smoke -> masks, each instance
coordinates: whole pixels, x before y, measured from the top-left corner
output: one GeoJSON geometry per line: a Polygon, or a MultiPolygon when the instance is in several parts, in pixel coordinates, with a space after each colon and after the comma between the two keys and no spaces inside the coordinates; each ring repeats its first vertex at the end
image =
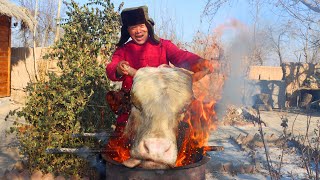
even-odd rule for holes
{"type": "Polygon", "coordinates": [[[218,117],[224,115],[227,107],[231,105],[240,106],[249,106],[253,105],[252,96],[254,89],[252,84],[246,78],[249,70],[250,58],[251,53],[252,55],[253,46],[248,28],[240,22],[234,19],[233,19],[225,25],[223,25],[216,30],[223,40],[224,48],[224,56],[221,61],[223,64],[223,72],[226,76],[222,93],[222,97],[217,107],[218,117]],[[233,30],[229,31],[226,35],[226,30],[233,30]]]}

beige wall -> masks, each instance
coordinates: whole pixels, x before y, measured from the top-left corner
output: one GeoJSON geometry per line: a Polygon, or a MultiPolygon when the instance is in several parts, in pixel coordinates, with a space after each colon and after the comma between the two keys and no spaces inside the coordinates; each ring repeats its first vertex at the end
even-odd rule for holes
{"type": "Polygon", "coordinates": [[[21,103],[25,103],[26,93],[25,88],[29,82],[35,82],[35,74],[36,70],[41,73],[37,74],[39,78],[45,78],[44,73],[50,71],[54,71],[57,69],[56,62],[49,60],[44,60],[43,57],[50,48],[42,48],[40,47],[35,49],[35,53],[36,57],[34,62],[33,48],[24,48],[20,47],[18,48],[11,48],[11,98],[15,101],[21,103]]]}
{"type": "MultiPolygon", "coordinates": [[[[47,80],[48,76],[45,75],[48,73],[53,72],[57,74],[61,74],[60,68],[57,65],[58,60],[51,60],[43,59],[43,56],[50,51],[50,48],[43,47],[39,47],[35,49],[35,53],[36,57],[34,62],[34,58],[33,48],[26,48],[21,47],[17,48],[11,48],[12,53],[11,54],[11,99],[17,102],[24,104],[27,96],[25,88],[29,82],[36,82],[35,76],[35,72],[38,72],[37,77],[41,80],[47,80]]],[[[118,87],[120,87],[120,83],[113,83],[118,87]]],[[[105,59],[98,57],[99,62],[105,59]]]]}
{"type": "Polygon", "coordinates": [[[320,69],[320,64],[302,63],[294,63],[290,62],[292,63],[284,63],[286,71],[286,92],[287,98],[286,96],[288,106],[295,106],[297,103],[297,96],[299,96],[299,88],[303,88],[303,84],[306,79],[311,75],[315,74],[315,69],[320,69]]]}
{"type": "Polygon", "coordinates": [[[283,74],[282,69],[281,67],[265,66],[250,66],[248,77],[251,80],[282,80],[283,74]]]}

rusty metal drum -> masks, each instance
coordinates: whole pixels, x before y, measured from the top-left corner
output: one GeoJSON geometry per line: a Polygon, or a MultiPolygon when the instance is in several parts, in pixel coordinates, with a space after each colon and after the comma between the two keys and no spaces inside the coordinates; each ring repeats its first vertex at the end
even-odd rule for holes
{"type": "Polygon", "coordinates": [[[106,179],[109,180],[178,180],[182,179],[187,180],[205,180],[205,171],[207,162],[210,160],[210,156],[203,156],[201,160],[197,162],[192,164],[171,169],[157,170],[146,169],[140,168],[129,168],[117,162],[111,160],[107,160],[106,165],[106,179]]]}

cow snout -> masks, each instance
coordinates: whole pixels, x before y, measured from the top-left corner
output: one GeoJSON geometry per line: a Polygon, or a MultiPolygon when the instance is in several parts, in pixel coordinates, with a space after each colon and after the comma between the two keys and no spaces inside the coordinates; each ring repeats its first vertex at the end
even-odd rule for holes
{"type": "Polygon", "coordinates": [[[147,154],[155,156],[162,156],[168,154],[169,156],[171,152],[172,154],[172,147],[171,149],[172,144],[169,140],[162,138],[150,138],[142,141],[143,144],[142,144],[140,148],[141,151],[146,153],[147,154]]]}
{"type": "Polygon", "coordinates": [[[167,165],[169,167],[174,167],[177,157],[177,148],[174,142],[171,140],[164,138],[146,138],[148,139],[143,139],[139,144],[136,150],[133,151],[131,155],[138,157],[144,160],[167,165]]]}

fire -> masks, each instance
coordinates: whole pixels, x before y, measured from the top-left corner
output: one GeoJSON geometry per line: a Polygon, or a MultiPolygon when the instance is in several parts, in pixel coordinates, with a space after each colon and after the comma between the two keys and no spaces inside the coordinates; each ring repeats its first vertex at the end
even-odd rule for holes
{"type": "Polygon", "coordinates": [[[129,159],[130,157],[130,149],[131,145],[129,141],[129,137],[128,139],[123,133],[125,127],[124,126],[120,126],[119,128],[118,126],[115,132],[121,136],[119,136],[111,137],[107,145],[107,151],[106,155],[113,160],[118,162],[121,163],[129,159]]]}
{"type": "MultiPolygon", "coordinates": [[[[204,148],[207,144],[210,135],[210,131],[217,128],[215,122],[216,118],[216,114],[214,109],[216,102],[215,97],[212,96],[212,93],[218,93],[216,92],[212,92],[210,87],[210,82],[216,82],[221,84],[221,85],[217,87],[222,87],[222,82],[221,80],[215,79],[215,81],[211,81],[213,77],[205,77],[196,84],[194,84],[194,88],[195,98],[191,103],[185,115],[183,122],[185,125],[179,127],[179,133],[182,134],[178,137],[183,139],[182,144],[178,153],[178,157],[176,163],[176,167],[183,166],[199,161],[208,149],[204,148]]],[[[217,84],[214,85],[217,86],[217,84]]]]}

